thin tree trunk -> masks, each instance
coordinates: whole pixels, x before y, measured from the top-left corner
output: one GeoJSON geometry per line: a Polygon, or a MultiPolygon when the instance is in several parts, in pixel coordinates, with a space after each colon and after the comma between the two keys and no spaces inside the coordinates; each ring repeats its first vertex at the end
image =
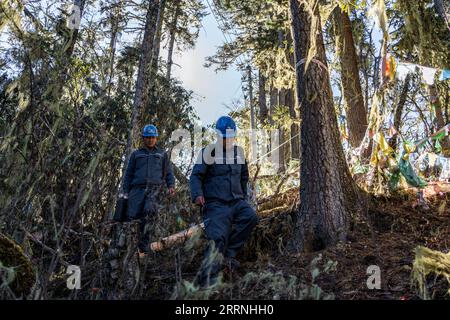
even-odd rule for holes
{"type": "MultiPolygon", "coordinates": [[[[79,35],[79,29],[72,29],[70,36],[66,39],[67,43],[64,44],[65,51],[60,62],[56,67],[57,75],[54,80],[48,79],[54,83],[55,87],[54,89],[49,91],[52,96],[50,98],[54,101],[59,101],[63,93],[63,88],[66,83],[68,78],[70,75],[68,74],[71,58],[74,52],[76,43],[78,39],[79,35]]],[[[85,8],[86,0],[73,0],[73,5],[78,6],[80,15],[79,18],[81,20],[85,8]]]]}
{"type": "Polygon", "coordinates": [[[447,87],[445,99],[445,107],[446,105],[445,112],[445,122],[448,123],[450,122],[450,114],[449,116],[450,110],[450,90],[448,90],[448,87],[447,87]]]}
{"type": "MultiPolygon", "coordinates": [[[[401,123],[401,119],[408,94],[410,81],[410,75],[408,74],[405,79],[405,80],[399,100],[398,104],[395,111],[394,120],[394,124],[393,124],[395,129],[400,132],[401,123]]],[[[397,139],[398,135],[396,135],[390,139],[389,144],[394,150],[397,148],[397,139]]]]}
{"type": "MultiPolygon", "coordinates": [[[[141,111],[144,107],[144,97],[148,94],[149,82],[149,70],[151,65],[152,47],[156,30],[156,21],[158,13],[158,0],[150,0],[149,3],[147,13],[143,39],[141,47],[141,54],[139,62],[138,73],[136,83],[135,95],[132,107],[131,123],[128,132],[128,136],[126,148],[126,153],[125,166],[127,165],[132,149],[132,142],[138,138],[140,129],[138,125],[141,111]]],[[[122,180],[122,186],[123,184],[123,178],[122,180]]]]}
{"type": "Polygon", "coordinates": [[[256,127],[255,120],[255,116],[253,100],[253,89],[252,70],[250,65],[248,66],[247,67],[248,78],[249,98],[250,118],[250,126],[251,130],[254,130],[256,127]]]}
{"type": "Polygon", "coordinates": [[[273,84],[271,84],[270,89],[270,94],[269,113],[269,124],[273,125],[273,117],[278,100],[278,90],[275,88],[274,88],[273,84]]]}
{"type": "MultiPolygon", "coordinates": [[[[156,19],[155,26],[155,31],[153,39],[151,57],[149,67],[149,81],[148,88],[144,95],[144,99],[142,105],[143,107],[140,115],[138,119],[138,127],[141,128],[147,123],[150,114],[157,114],[158,110],[158,106],[150,104],[150,98],[154,92],[155,88],[155,81],[157,76],[159,65],[159,58],[161,42],[162,28],[163,23],[164,19],[164,15],[166,4],[166,0],[160,0],[158,6],[156,19]]],[[[137,136],[135,136],[135,143],[137,143],[140,138],[137,136]]]]}
{"type": "Polygon", "coordinates": [[[173,19],[171,23],[169,38],[169,45],[168,52],[167,65],[166,80],[170,80],[171,76],[171,72],[173,64],[173,56],[175,41],[177,33],[177,25],[178,19],[180,12],[179,13],[180,7],[180,3],[178,0],[176,3],[176,7],[173,19]]]}
{"type": "Polygon", "coordinates": [[[265,90],[266,83],[266,79],[264,75],[262,73],[260,69],[259,71],[259,90],[258,94],[259,110],[259,116],[261,124],[265,124],[267,120],[268,115],[268,111],[266,97],[266,88],[265,90]]]}
{"type": "MultiPolygon", "coordinates": [[[[436,118],[436,122],[438,126],[437,130],[436,131],[440,129],[446,125],[444,118],[444,116],[441,103],[439,97],[439,93],[436,87],[436,85],[430,85],[432,86],[428,86],[428,89],[431,103],[434,108],[436,118]]],[[[441,143],[442,146],[444,150],[446,150],[450,148],[450,140],[448,136],[446,136],[441,143]]]]}
{"type": "Polygon", "coordinates": [[[156,74],[158,70],[159,62],[159,56],[161,44],[162,25],[163,25],[165,11],[166,5],[166,0],[160,0],[156,24],[156,33],[154,37],[153,48],[153,52],[151,57],[152,61],[151,68],[151,72],[150,77],[154,77],[156,74]]]}
{"type": "Polygon", "coordinates": [[[119,30],[119,25],[122,8],[123,4],[123,0],[119,0],[119,3],[115,6],[114,11],[115,11],[112,15],[111,19],[112,19],[111,25],[110,54],[111,54],[108,78],[106,86],[108,98],[111,94],[112,83],[114,68],[116,49],[117,38],[119,30]]]}
{"type": "MultiPolygon", "coordinates": [[[[75,48],[75,45],[78,38],[79,30],[80,29],[74,29],[71,37],[70,38],[68,45],[66,47],[66,52],[65,56],[66,58],[65,62],[67,63],[69,59],[72,55],[75,48]]],[[[81,19],[84,9],[86,2],[86,0],[74,0],[72,3],[80,8],[80,19],[81,19]]]]}
{"type": "Polygon", "coordinates": [[[358,64],[358,58],[355,47],[351,22],[348,14],[338,7],[333,11],[333,16],[336,38],[336,48],[337,54],[340,58],[341,74],[341,78],[349,131],[349,142],[354,147],[358,147],[361,143],[364,137],[368,125],[367,116],[367,111],[364,105],[364,99],[361,87],[358,64]]]}
{"type": "Polygon", "coordinates": [[[317,7],[313,13],[315,22],[313,31],[316,36],[316,55],[306,71],[304,62],[311,46],[310,32],[312,19],[304,5],[310,5],[311,1],[302,1],[300,5],[298,0],[290,0],[290,12],[291,28],[294,44],[295,60],[297,64],[296,73],[297,97],[299,104],[302,122],[301,127],[301,170],[300,209],[296,217],[295,234],[293,243],[297,250],[319,250],[345,239],[349,217],[345,203],[347,198],[353,198],[354,195],[345,196],[344,193],[353,191],[355,186],[343,187],[346,182],[355,183],[347,180],[349,175],[341,145],[339,141],[338,127],[333,102],[322,34],[320,27],[320,17],[317,7]]]}

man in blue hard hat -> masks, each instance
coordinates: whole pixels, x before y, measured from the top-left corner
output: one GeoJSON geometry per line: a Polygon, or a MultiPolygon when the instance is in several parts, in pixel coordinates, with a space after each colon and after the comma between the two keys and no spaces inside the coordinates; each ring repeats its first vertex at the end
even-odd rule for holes
{"type": "Polygon", "coordinates": [[[130,220],[140,220],[139,245],[138,243],[139,256],[144,257],[149,249],[149,235],[147,222],[155,217],[157,211],[163,185],[166,184],[170,197],[175,193],[175,180],[167,153],[156,145],[158,134],[157,128],[153,125],[149,124],[144,127],[142,133],[143,143],[143,147],[135,151],[131,154],[125,174],[123,189],[124,197],[128,199],[128,204],[127,215],[130,220]]]}
{"type": "Polygon", "coordinates": [[[193,168],[190,178],[190,188],[192,201],[202,207],[206,236],[210,241],[205,253],[205,257],[196,282],[203,287],[215,284],[224,261],[227,267],[232,270],[239,267],[239,263],[235,258],[238,251],[242,248],[249,237],[258,220],[256,213],[247,201],[247,185],[249,178],[248,166],[242,148],[235,145],[234,140],[236,136],[236,124],[230,116],[222,116],[216,123],[216,129],[218,133],[218,138],[217,142],[208,146],[201,151],[193,168]]]}

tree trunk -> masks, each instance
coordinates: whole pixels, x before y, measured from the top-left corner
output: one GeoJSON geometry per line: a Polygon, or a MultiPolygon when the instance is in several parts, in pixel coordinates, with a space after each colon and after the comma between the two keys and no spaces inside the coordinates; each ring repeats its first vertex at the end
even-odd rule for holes
{"type": "Polygon", "coordinates": [[[447,14],[444,4],[445,3],[441,0],[434,0],[433,3],[434,3],[434,7],[437,13],[442,19],[447,26],[447,27],[450,31],[450,27],[449,22],[447,16],[448,12],[447,14]]]}
{"type": "MultiPolygon", "coordinates": [[[[286,140],[286,136],[285,129],[283,126],[283,122],[278,124],[279,136],[279,163],[280,165],[278,169],[278,173],[284,173],[286,170],[286,162],[287,158],[286,151],[286,144],[284,144],[286,140]]],[[[285,89],[282,89],[278,90],[278,106],[286,107],[286,101],[286,96],[287,90],[285,89]]]]}
{"type": "MultiPolygon", "coordinates": [[[[292,159],[300,159],[300,138],[299,134],[300,132],[300,128],[299,124],[295,122],[291,124],[290,133],[290,153],[292,159]]],[[[300,116],[295,97],[295,90],[291,89],[288,92],[288,96],[287,100],[288,100],[290,116],[292,120],[297,121],[300,116]]]]}
{"type": "MultiPolygon", "coordinates": [[[[79,30],[80,29],[74,29],[72,34],[66,47],[67,48],[65,54],[66,59],[64,62],[67,64],[74,51],[76,42],[78,38],[79,30]]],[[[79,7],[80,11],[80,20],[82,16],[83,15],[86,2],[86,0],[73,0],[73,4],[79,7]]],[[[66,70],[67,69],[64,69],[64,74],[66,70]]],[[[64,65],[65,68],[68,65],[64,65]]]]}
{"type": "MultiPolygon", "coordinates": [[[[70,34],[65,39],[67,42],[63,44],[64,50],[64,54],[61,58],[56,64],[54,70],[57,75],[53,77],[46,79],[48,85],[47,87],[53,86],[54,88],[51,90],[47,90],[42,99],[42,93],[36,94],[36,98],[32,93],[31,97],[31,101],[32,105],[39,105],[41,102],[41,100],[59,101],[63,93],[63,88],[67,81],[69,76],[69,72],[70,62],[75,49],[75,46],[79,36],[79,29],[74,29],[70,31],[70,34]],[[36,102],[33,103],[35,98],[36,102]]],[[[80,21],[83,16],[85,8],[86,0],[73,0],[72,4],[79,7],[80,21]]]]}
{"type": "MultiPolygon", "coordinates": [[[[399,100],[398,104],[395,111],[394,120],[394,128],[399,132],[400,132],[401,122],[401,117],[403,113],[404,107],[406,102],[409,89],[410,77],[409,73],[405,79],[405,80],[399,100]]],[[[398,135],[395,135],[390,139],[389,144],[394,151],[397,147],[397,139],[398,135]]]]}
{"type": "MultiPolygon", "coordinates": [[[[444,118],[444,116],[441,103],[439,97],[439,93],[436,87],[436,85],[430,85],[432,86],[428,86],[428,88],[431,104],[434,108],[436,119],[437,126],[436,131],[437,131],[446,125],[444,118]]],[[[450,147],[450,140],[448,136],[446,136],[441,142],[442,147],[445,152],[446,153],[450,147]]]]}
{"type": "Polygon", "coordinates": [[[177,0],[175,12],[171,23],[169,37],[169,45],[168,52],[167,67],[166,80],[170,80],[171,76],[171,72],[173,63],[173,56],[175,41],[177,30],[177,25],[180,7],[180,2],[178,1],[177,0]]]}
{"type": "Polygon", "coordinates": [[[261,124],[265,124],[267,120],[268,114],[267,104],[266,97],[266,91],[265,87],[266,83],[266,78],[265,78],[260,69],[259,74],[259,90],[258,94],[259,108],[259,116],[261,124]]]}
{"type": "Polygon", "coordinates": [[[300,209],[296,216],[295,234],[293,242],[297,250],[319,250],[345,239],[346,235],[349,216],[346,206],[346,199],[354,198],[354,183],[349,174],[339,137],[337,121],[334,109],[322,33],[320,27],[320,17],[317,6],[314,12],[316,43],[316,54],[314,59],[306,70],[304,62],[311,46],[310,32],[312,20],[305,6],[309,4],[306,0],[299,4],[297,0],[290,0],[290,10],[291,30],[294,42],[295,61],[298,65],[296,69],[296,77],[297,95],[302,123],[301,128],[301,170],[300,209]],[[344,186],[347,181],[351,186],[344,186]]]}
{"type": "MultiPolygon", "coordinates": [[[[289,108],[290,118],[295,122],[291,124],[290,133],[290,150],[291,158],[299,160],[300,158],[300,127],[298,123],[298,119],[300,118],[300,115],[298,107],[298,103],[296,97],[296,87],[290,89],[288,94],[289,108]]],[[[294,53],[290,51],[293,45],[291,33],[288,33],[287,38],[288,43],[288,47],[287,47],[290,65],[295,69],[295,58],[294,53]]]]}
{"type": "Polygon", "coordinates": [[[358,59],[355,47],[351,22],[347,13],[343,11],[338,6],[333,13],[333,19],[335,28],[336,42],[336,48],[337,54],[340,58],[341,74],[341,79],[349,132],[349,142],[354,147],[358,147],[361,143],[364,137],[368,125],[367,118],[367,112],[364,103],[364,99],[361,87],[358,65],[358,59]]]}
{"type": "Polygon", "coordinates": [[[152,47],[156,30],[156,23],[158,12],[158,0],[150,0],[149,3],[147,13],[143,39],[141,48],[141,52],[136,83],[135,95],[132,107],[131,123],[128,130],[128,136],[126,148],[126,153],[125,166],[127,165],[132,149],[132,141],[138,139],[140,130],[139,125],[139,120],[142,108],[143,110],[145,97],[148,93],[149,85],[149,70],[151,65],[152,47]]]}
{"type": "Polygon", "coordinates": [[[121,19],[122,12],[123,6],[123,0],[120,0],[114,8],[114,12],[112,12],[111,17],[111,28],[110,51],[110,59],[109,72],[106,83],[103,88],[106,89],[108,97],[111,97],[112,82],[114,71],[114,65],[115,61],[116,49],[117,39],[119,31],[119,23],[121,19]]]}
{"type": "MultiPolygon", "coordinates": [[[[138,127],[141,128],[145,126],[149,121],[149,117],[152,118],[157,117],[158,110],[158,106],[150,104],[150,98],[153,94],[155,89],[155,80],[157,76],[159,65],[159,59],[161,43],[162,27],[164,18],[164,14],[166,5],[166,0],[160,0],[158,5],[155,25],[155,29],[152,46],[152,50],[149,67],[149,75],[148,88],[144,95],[144,99],[142,105],[142,109],[138,118],[138,127]]],[[[141,137],[135,136],[135,143],[137,144],[141,137]]]]}
{"type": "Polygon", "coordinates": [[[253,130],[256,128],[255,120],[255,116],[253,100],[253,93],[252,74],[252,70],[250,66],[251,65],[247,66],[248,79],[249,93],[249,98],[250,118],[250,129],[253,130]]]}
{"type": "Polygon", "coordinates": [[[158,11],[158,13],[156,23],[156,31],[153,42],[153,52],[151,57],[152,61],[151,68],[151,72],[150,76],[151,78],[155,76],[158,70],[159,62],[159,56],[161,44],[162,25],[163,25],[165,10],[166,4],[166,0],[160,0],[158,11]]]}
{"type": "Polygon", "coordinates": [[[274,116],[276,106],[278,102],[278,91],[271,83],[270,88],[269,114],[268,116],[269,124],[273,125],[273,114],[274,116]]]}

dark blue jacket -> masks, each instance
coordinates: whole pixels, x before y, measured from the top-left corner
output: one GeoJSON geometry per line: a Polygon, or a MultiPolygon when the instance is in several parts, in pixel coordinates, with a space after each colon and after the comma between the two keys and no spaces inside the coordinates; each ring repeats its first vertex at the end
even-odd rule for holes
{"type": "MultiPolygon", "coordinates": [[[[216,157],[216,161],[212,162],[205,161],[205,150],[209,152],[207,148],[211,148],[213,158],[215,155],[213,144],[201,150],[196,163],[193,168],[190,178],[190,190],[193,203],[198,196],[204,196],[206,201],[216,200],[229,201],[240,199],[246,199],[247,195],[247,184],[249,180],[248,166],[244,156],[242,148],[235,146],[234,149],[235,150],[232,164],[226,164],[224,160],[221,164],[219,157],[216,157]]],[[[225,150],[223,153],[224,157],[227,157],[225,150]]]]}
{"type": "Polygon", "coordinates": [[[170,162],[167,153],[162,149],[158,147],[155,147],[150,150],[144,147],[133,152],[130,157],[126,172],[123,187],[123,193],[129,193],[130,189],[135,186],[157,185],[161,185],[165,181],[168,188],[175,186],[175,180],[170,162]]]}

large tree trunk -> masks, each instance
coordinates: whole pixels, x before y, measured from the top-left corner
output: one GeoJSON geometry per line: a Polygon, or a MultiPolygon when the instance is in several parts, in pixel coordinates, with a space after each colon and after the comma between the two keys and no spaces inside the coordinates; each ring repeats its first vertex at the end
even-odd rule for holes
{"type": "Polygon", "coordinates": [[[320,27],[320,17],[317,7],[314,12],[316,43],[316,54],[314,59],[305,70],[305,60],[311,45],[310,33],[312,20],[305,6],[311,4],[306,0],[299,4],[297,0],[290,0],[290,12],[291,28],[294,44],[295,60],[297,64],[296,71],[297,98],[299,103],[301,119],[301,183],[300,196],[301,200],[300,209],[296,217],[295,234],[293,242],[298,250],[319,250],[345,239],[349,217],[345,201],[354,198],[355,187],[347,168],[342,147],[339,141],[338,127],[333,102],[322,34],[320,27]],[[350,187],[344,184],[351,183],[350,187]]]}
{"type": "MultiPolygon", "coordinates": [[[[288,101],[290,117],[294,122],[291,126],[290,131],[290,153],[292,159],[300,159],[300,127],[298,123],[300,116],[298,105],[298,102],[296,98],[296,87],[290,89],[288,93],[288,101]]],[[[288,45],[287,49],[288,51],[289,61],[292,67],[295,69],[295,57],[293,52],[291,52],[292,45],[292,35],[289,33],[287,36],[288,45]]]]}
{"type": "MultiPolygon", "coordinates": [[[[284,127],[283,128],[283,123],[279,123],[278,125],[279,135],[279,161],[280,167],[279,165],[278,172],[283,174],[286,170],[286,163],[287,159],[286,150],[286,145],[288,144],[285,144],[286,138],[286,131],[284,127]]],[[[286,96],[287,90],[285,89],[282,89],[278,90],[278,106],[287,106],[286,100],[286,96]]]]}
{"type": "Polygon", "coordinates": [[[354,147],[358,147],[363,139],[368,125],[367,118],[367,112],[364,103],[364,99],[361,87],[358,65],[358,59],[355,47],[351,22],[347,13],[343,11],[338,6],[333,13],[333,18],[335,29],[337,55],[340,57],[341,75],[341,79],[349,132],[349,142],[354,147]]]}
{"type": "MultiPolygon", "coordinates": [[[[300,131],[300,127],[298,123],[295,122],[291,124],[290,133],[290,154],[292,159],[300,159],[300,137],[299,135],[300,131]]],[[[289,108],[290,116],[292,120],[297,121],[300,117],[299,111],[297,107],[298,105],[296,101],[295,95],[295,89],[290,89],[288,92],[288,97],[287,97],[289,108]]]]}

